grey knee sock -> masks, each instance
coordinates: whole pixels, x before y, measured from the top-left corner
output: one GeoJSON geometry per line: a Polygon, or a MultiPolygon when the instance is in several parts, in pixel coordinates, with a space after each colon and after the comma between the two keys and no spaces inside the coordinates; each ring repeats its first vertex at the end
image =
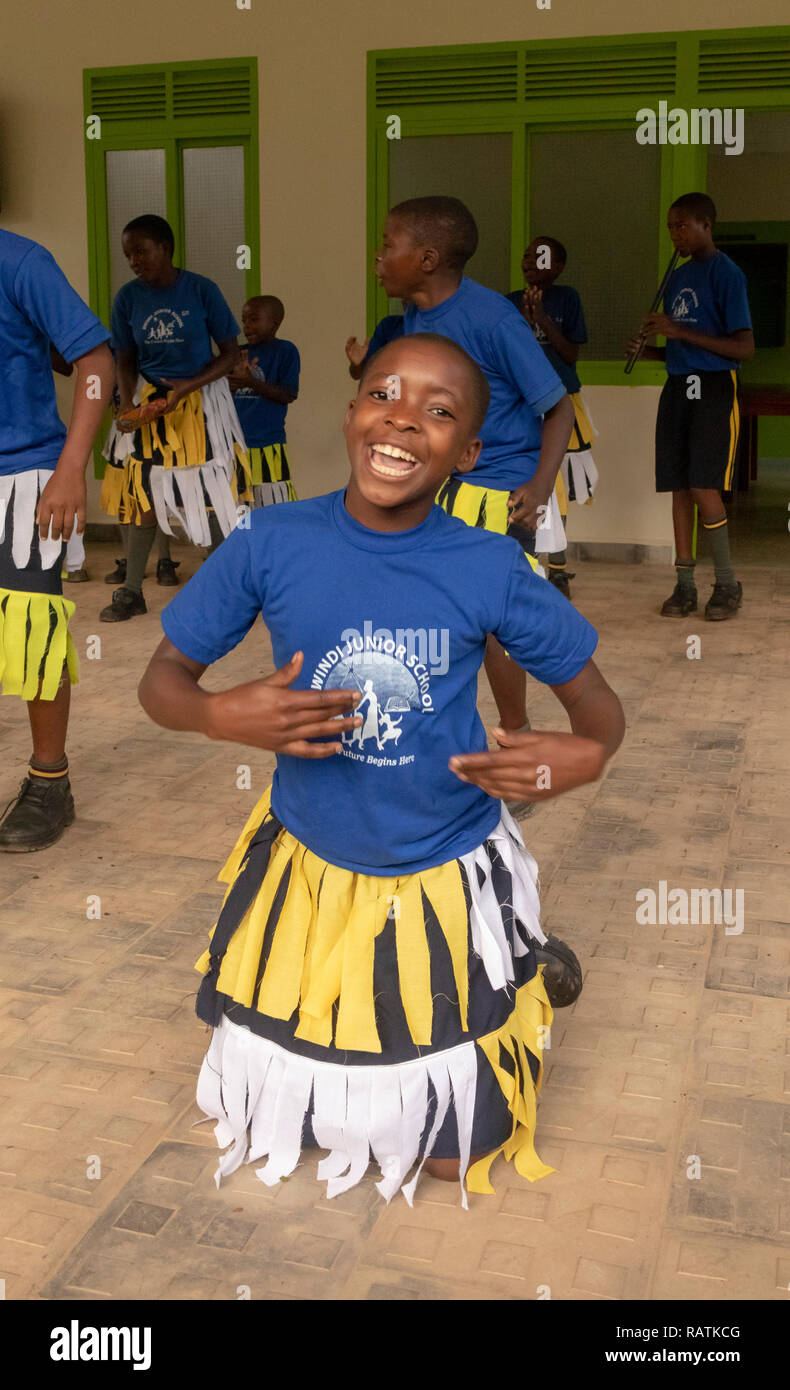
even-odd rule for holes
{"type": "Polygon", "coordinates": [[[156,528],[152,526],[147,527],[131,525],[130,530],[127,560],[127,572],[124,586],[136,593],[141,593],[147,563],[154,541],[156,528]]]}
{"type": "Polygon", "coordinates": [[[159,559],[171,560],[170,547],[170,543],[171,537],[157,525],[156,530],[157,554],[159,559]]]}
{"type": "Polygon", "coordinates": [[[692,560],[683,560],[678,558],[675,562],[678,583],[681,588],[686,588],[691,589],[695,588],[695,583],[694,574],[696,561],[692,560]]]}
{"type": "Polygon", "coordinates": [[[735,576],[731,561],[727,520],[726,515],[717,521],[702,523],[711,549],[714,565],[715,578],[717,582],[729,585],[735,585],[735,576]]]}
{"type": "Polygon", "coordinates": [[[212,511],[208,513],[209,528],[211,537],[211,544],[209,550],[209,555],[215,551],[225,538],[223,532],[214,512],[212,511]]]}

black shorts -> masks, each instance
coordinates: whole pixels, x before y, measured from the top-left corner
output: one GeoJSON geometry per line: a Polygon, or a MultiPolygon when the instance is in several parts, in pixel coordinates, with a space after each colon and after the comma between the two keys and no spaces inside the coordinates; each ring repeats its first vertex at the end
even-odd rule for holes
{"type": "Polygon", "coordinates": [[[738,373],[734,370],[714,370],[668,376],[660,397],[656,427],[656,492],[679,491],[694,488],[728,491],[732,489],[739,433],[738,373]]]}

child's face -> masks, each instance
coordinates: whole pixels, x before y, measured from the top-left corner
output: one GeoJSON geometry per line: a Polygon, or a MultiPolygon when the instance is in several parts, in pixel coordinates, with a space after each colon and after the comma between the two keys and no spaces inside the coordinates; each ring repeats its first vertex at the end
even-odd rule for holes
{"type": "Polygon", "coordinates": [[[122,237],[122,248],[132,271],[136,277],[145,283],[154,284],[172,267],[172,253],[168,244],[157,242],[137,231],[125,232],[122,237]]]}
{"type": "Polygon", "coordinates": [[[423,254],[425,249],[416,245],[409,223],[390,214],[385,222],[381,247],[375,254],[375,273],[389,298],[409,299],[424,283],[423,254]]]}
{"type": "Polygon", "coordinates": [[[565,265],[557,256],[555,248],[549,243],[534,239],[525,250],[521,265],[525,280],[531,286],[543,288],[550,286],[560,275],[565,265]],[[542,264],[538,266],[539,259],[542,264]]]}
{"type": "Polygon", "coordinates": [[[472,469],[482,446],[475,432],[469,378],[462,361],[436,344],[410,342],[408,336],[390,344],[378,354],[375,366],[363,379],[357,399],[349,404],[344,426],[352,477],[350,486],[372,506],[388,509],[425,501],[429,507],[440,485],[452,472],[472,469]]]}
{"type": "Polygon", "coordinates": [[[248,302],[242,308],[242,326],[245,337],[248,342],[256,342],[269,340],[275,336],[280,323],[278,316],[271,306],[259,305],[248,302]]]}
{"type": "Polygon", "coordinates": [[[706,249],[711,243],[711,223],[706,219],[699,220],[686,208],[670,209],[667,219],[667,226],[674,247],[683,257],[692,256],[695,252],[706,249]]]}

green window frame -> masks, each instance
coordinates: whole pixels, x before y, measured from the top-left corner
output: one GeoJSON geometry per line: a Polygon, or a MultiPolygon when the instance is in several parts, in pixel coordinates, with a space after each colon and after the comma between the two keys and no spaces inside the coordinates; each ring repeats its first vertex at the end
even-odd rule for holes
{"type": "MultiPolygon", "coordinates": [[[[253,57],[85,69],[83,75],[89,293],[91,308],[108,327],[110,322],[111,296],[106,169],[106,154],[111,151],[153,148],[165,150],[166,215],[175,232],[175,261],[185,264],[183,189],[183,152],[186,147],[230,145],[242,146],[244,154],[244,238],[250,249],[250,266],[245,272],[245,297],[260,293],[260,258],[257,58],[253,57]],[[100,139],[89,138],[89,117],[100,117],[100,139]]],[[[103,474],[104,463],[97,448],[95,455],[96,477],[103,474]]]]}
{"type": "MultiPolygon", "coordinates": [[[[373,255],[389,205],[388,119],[399,116],[401,138],[443,134],[510,133],[512,140],[511,284],[520,284],[520,263],[529,223],[528,133],[583,128],[636,128],[636,110],[666,101],[669,107],[741,107],[751,112],[790,109],[790,25],[731,29],[581,37],[559,40],[528,40],[505,43],[369,51],[367,74],[367,333],[387,311],[387,301],[372,271],[373,255]]],[[[659,145],[661,160],[661,207],[691,187],[707,188],[707,159],[705,146],[659,145]]],[[[662,364],[639,362],[628,379],[617,361],[584,359],[578,366],[584,384],[619,385],[661,384],[665,376],[662,364]]],[[[662,223],[655,262],[655,285],[659,282],[673,249],[662,223]]],[[[769,372],[775,378],[780,360],[774,355],[769,372]]],[[[783,367],[790,372],[790,342],[783,367]]],[[[646,286],[646,307],[654,287],[646,286]]]]}

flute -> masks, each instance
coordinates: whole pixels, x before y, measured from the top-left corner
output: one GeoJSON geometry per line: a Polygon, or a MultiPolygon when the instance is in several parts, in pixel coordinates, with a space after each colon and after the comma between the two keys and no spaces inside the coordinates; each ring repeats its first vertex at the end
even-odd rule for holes
{"type": "MultiPolygon", "coordinates": [[[[649,313],[648,317],[657,311],[661,303],[670,277],[674,269],[680,253],[675,250],[654,298],[649,313]]],[[[624,370],[629,375],[641,354],[646,342],[647,334],[641,333],[636,347],[628,357],[624,370]]]]}

